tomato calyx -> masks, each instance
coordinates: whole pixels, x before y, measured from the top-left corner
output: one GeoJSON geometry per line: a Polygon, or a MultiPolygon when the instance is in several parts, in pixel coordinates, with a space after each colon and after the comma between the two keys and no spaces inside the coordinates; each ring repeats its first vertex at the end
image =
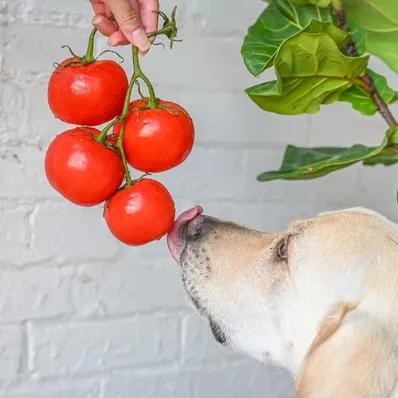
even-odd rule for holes
{"type": "Polygon", "coordinates": [[[73,58],[69,60],[65,63],[60,64],[56,62],[53,63],[54,67],[64,67],[88,65],[93,63],[97,61],[103,54],[108,53],[112,53],[116,55],[119,59],[121,64],[124,62],[124,58],[120,54],[115,51],[111,50],[107,50],[103,51],[95,57],[94,54],[94,47],[95,37],[97,30],[95,27],[91,32],[88,41],[87,49],[85,55],[81,56],[77,55],[72,49],[69,45],[62,45],[61,48],[65,48],[69,51],[73,58]]]}
{"type": "Polygon", "coordinates": [[[178,32],[176,20],[176,16],[177,6],[175,6],[171,14],[170,19],[164,12],[160,11],[155,12],[164,20],[162,28],[156,31],[148,33],[148,37],[154,37],[160,34],[164,34],[168,38],[170,42],[170,47],[172,50],[174,42],[179,42],[183,41],[176,38],[178,32]]]}
{"type": "MultiPolygon", "coordinates": [[[[174,108],[166,101],[163,100],[159,98],[157,98],[157,109],[161,110],[170,114],[171,115],[175,116],[179,116],[180,115],[182,111],[174,108]]],[[[148,104],[150,100],[148,97],[142,97],[141,99],[146,105],[141,106],[137,106],[136,101],[131,102],[129,108],[129,112],[143,112],[151,109],[148,105],[148,104]]]]}

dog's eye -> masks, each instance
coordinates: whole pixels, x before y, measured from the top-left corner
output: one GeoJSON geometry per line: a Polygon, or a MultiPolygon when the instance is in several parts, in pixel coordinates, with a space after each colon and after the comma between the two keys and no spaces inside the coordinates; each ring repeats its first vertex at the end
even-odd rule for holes
{"type": "Polygon", "coordinates": [[[288,246],[289,236],[288,236],[282,239],[277,243],[276,248],[277,257],[284,260],[288,258],[288,246]]]}

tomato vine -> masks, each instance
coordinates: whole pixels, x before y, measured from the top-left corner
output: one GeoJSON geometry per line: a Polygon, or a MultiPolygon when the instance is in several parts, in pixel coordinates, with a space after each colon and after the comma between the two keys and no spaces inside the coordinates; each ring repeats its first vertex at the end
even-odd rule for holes
{"type": "MultiPolygon", "coordinates": [[[[116,238],[129,245],[141,245],[160,238],[172,228],[175,215],[175,206],[172,196],[161,183],[153,179],[145,178],[149,173],[169,170],[184,161],[191,151],[194,139],[194,125],[188,113],[178,104],[157,98],[153,84],[141,68],[138,47],[131,46],[133,69],[129,80],[122,66],[111,60],[98,60],[94,55],[96,28],[90,34],[85,55],[79,56],[68,46],[62,46],[69,50],[72,57],[57,65],[50,79],[48,89],[48,103],[54,115],[65,122],[80,125],[57,135],[47,149],[45,164],[47,179],[56,190],[72,203],[83,206],[94,206],[105,202],[104,217],[109,229],[116,238]],[[136,179],[132,180],[129,165],[145,173],[136,179]],[[131,101],[134,86],[137,86],[141,99],[131,101]],[[146,84],[149,96],[143,98],[139,82],[146,84]],[[108,123],[101,131],[92,126],[108,123]]],[[[171,46],[177,41],[176,7],[168,18],[163,12],[158,12],[164,21],[161,29],[148,33],[148,37],[166,36],[171,46]]],[[[100,55],[113,51],[105,50],[100,55]]]]}

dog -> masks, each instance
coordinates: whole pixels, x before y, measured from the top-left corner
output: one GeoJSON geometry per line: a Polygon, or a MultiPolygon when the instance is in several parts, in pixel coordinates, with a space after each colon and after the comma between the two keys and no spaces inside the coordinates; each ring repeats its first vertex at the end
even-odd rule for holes
{"type": "Polygon", "coordinates": [[[197,206],[181,215],[168,235],[168,245],[172,256],[181,266],[183,284],[194,305],[202,317],[207,320],[216,340],[232,349],[263,361],[268,361],[288,369],[296,379],[296,398],[398,398],[398,226],[375,212],[359,208],[321,214],[315,217],[290,223],[286,231],[278,233],[265,233],[203,215],[201,207],[197,206]]]}

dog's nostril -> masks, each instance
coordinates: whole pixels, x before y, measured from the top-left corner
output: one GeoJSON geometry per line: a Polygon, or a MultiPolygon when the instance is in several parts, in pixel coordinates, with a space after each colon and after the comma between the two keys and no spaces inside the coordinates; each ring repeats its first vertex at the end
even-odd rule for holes
{"type": "Polygon", "coordinates": [[[200,215],[195,218],[186,224],[183,230],[184,237],[188,239],[194,239],[202,237],[211,230],[216,222],[216,220],[210,217],[200,215]]]}

